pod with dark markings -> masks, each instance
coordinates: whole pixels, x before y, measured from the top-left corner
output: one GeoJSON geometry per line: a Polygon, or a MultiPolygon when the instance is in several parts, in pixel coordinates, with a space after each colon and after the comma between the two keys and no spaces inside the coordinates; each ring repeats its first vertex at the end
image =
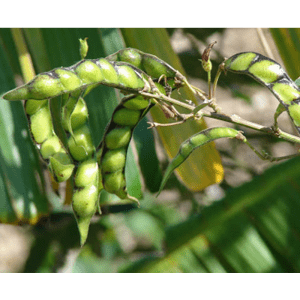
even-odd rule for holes
{"type": "Polygon", "coordinates": [[[130,64],[123,62],[111,62],[104,58],[98,59],[82,60],[74,65],[67,68],[62,67],[54,69],[50,71],[39,74],[29,82],[6,93],[2,97],[6,100],[28,100],[26,99],[40,100],[49,99],[64,94],[74,92],[78,90],[82,90],[92,85],[93,86],[100,84],[106,85],[126,91],[133,92],[139,91],[145,89],[145,83],[149,77],[143,72],[130,64]]]}
{"type": "Polygon", "coordinates": [[[86,160],[79,165],[76,171],[74,181],[75,186],[73,195],[72,200],[72,206],[74,214],[75,215],[80,235],[80,242],[81,246],[83,246],[87,238],[91,219],[94,215],[98,207],[99,197],[100,193],[102,189],[101,181],[99,177],[101,175],[97,161],[94,157],[86,160]]]}
{"type": "Polygon", "coordinates": [[[87,106],[80,93],[75,92],[70,94],[68,98],[64,98],[65,102],[62,108],[62,124],[68,139],[67,144],[71,155],[76,164],[76,171],[73,179],[74,187],[72,202],[72,206],[74,214],[75,215],[80,235],[80,242],[82,246],[85,242],[88,234],[90,221],[96,211],[99,204],[99,195],[102,189],[101,181],[99,177],[101,176],[96,157],[95,147],[92,140],[90,127],[89,127],[87,106]]]}
{"type": "Polygon", "coordinates": [[[241,134],[240,132],[234,129],[225,127],[218,127],[214,128],[210,128],[202,131],[192,136],[181,144],[179,151],[170,163],[164,175],[158,194],[159,195],[173,171],[183,163],[195,149],[217,139],[222,138],[234,138],[241,134]]]}
{"type": "Polygon", "coordinates": [[[44,161],[52,174],[54,179],[58,182],[62,182],[68,180],[71,176],[75,167],[72,160],[63,144],[54,131],[48,100],[41,101],[29,100],[25,102],[25,110],[29,124],[29,127],[32,139],[36,145],[44,161]]]}
{"type": "Polygon", "coordinates": [[[151,100],[145,99],[141,96],[129,95],[131,96],[124,97],[121,102],[114,111],[110,122],[107,127],[102,141],[98,149],[98,162],[101,168],[103,188],[109,193],[116,194],[119,198],[132,200],[138,202],[138,200],[127,193],[126,185],[125,172],[126,159],[128,147],[135,127],[151,107],[151,100]]]}
{"type": "Polygon", "coordinates": [[[166,76],[168,78],[174,78],[179,72],[176,70],[166,62],[155,56],[141,51],[137,49],[129,48],[124,48],[113,54],[108,56],[107,59],[111,61],[120,61],[127,62],[138,68],[146,73],[154,79],[158,79],[162,76],[166,76]]]}
{"type": "Polygon", "coordinates": [[[233,55],[225,61],[225,71],[229,71],[237,73],[249,75],[257,81],[268,88],[285,108],[293,121],[299,133],[300,133],[300,89],[293,81],[279,64],[275,61],[260,54],[253,52],[244,52],[233,55]]]}

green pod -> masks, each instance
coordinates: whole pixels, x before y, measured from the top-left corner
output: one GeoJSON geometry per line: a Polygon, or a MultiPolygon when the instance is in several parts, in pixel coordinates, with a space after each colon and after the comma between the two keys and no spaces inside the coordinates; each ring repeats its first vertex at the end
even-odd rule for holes
{"type": "Polygon", "coordinates": [[[110,55],[106,58],[106,60],[127,62],[140,69],[155,79],[159,79],[163,75],[169,78],[174,78],[179,73],[174,68],[159,58],[155,56],[141,51],[136,49],[130,48],[126,48],[120,50],[114,54],[110,55]]]}
{"type": "Polygon", "coordinates": [[[28,99],[37,100],[43,100],[54,97],[61,94],[65,92],[63,86],[60,81],[56,76],[49,72],[50,73],[42,73],[38,75],[28,83],[20,87],[14,89],[8,92],[3,95],[3,99],[8,100],[30,100],[28,99]]]}
{"type": "MultiPolygon", "coordinates": [[[[121,195],[125,194],[122,192],[126,185],[125,177],[121,169],[119,171],[109,174],[107,174],[103,176],[104,182],[104,189],[108,192],[114,194],[121,195]]],[[[123,198],[119,197],[122,199],[126,198],[126,196],[123,198]]]]}
{"type": "Polygon", "coordinates": [[[35,100],[43,100],[52,98],[63,94],[70,93],[83,89],[92,88],[100,84],[106,85],[126,91],[139,91],[145,89],[145,82],[149,77],[142,71],[128,63],[120,62],[110,62],[103,58],[101,59],[85,59],[67,68],[62,67],[54,69],[50,71],[39,74],[33,78],[30,82],[5,93],[2,97],[6,100],[26,100],[30,99],[35,100]]]}
{"type": "Polygon", "coordinates": [[[149,100],[144,98],[143,96],[137,96],[137,97],[130,99],[127,101],[123,103],[123,106],[131,110],[141,110],[146,109],[149,105],[149,100]]]}
{"type": "Polygon", "coordinates": [[[49,157],[49,168],[53,175],[55,180],[58,182],[62,182],[68,180],[71,176],[73,172],[75,166],[72,162],[67,154],[63,152],[59,152],[61,153],[56,153],[52,156],[49,157]]]}
{"type": "MultiPolygon", "coordinates": [[[[80,236],[80,241],[82,247],[85,242],[88,234],[90,222],[98,207],[99,197],[102,187],[99,168],[95,155],[95,148],[92,139],[90,129],[88,123],[88,112],[86,104],[84,100],[81,96],[82,92],[75,92],[70,94],[68,98],[64,98],[64,104],[62,110],[62,124],[68,138],[68,146],[70,154],[77,163],[77,166],[75,174],[73,178],[74,190],[72,200],[72,207],[77,223],[80,236]]],[[[94,66],[89,63],[82,63],[79,69],[82,74],[90,68],[94,70],[94,66]]],[[[91,71],[89,80],[93,81],[93,76],[99,76],[91,71]]]]}
{"type": "Polygon", "coordinates": [[[31,132],[36,143],[40,144],[42,143],[53,135],[53,128],[50,110],[49,111],[48,106],[44,106],[34,114],[31,116],[30,121],[30,126],[31,132]]]}
{"type": "Polygon", "coordinates": [[[55,133],[53,127],[50,109],[48,100],[41,101],[31,100],[27,100],[25,103],[25,110],[29,124],[32,139],[41,155],[45,163],[48,167],[54,178],[58,183],[69,179],[72,174],[74,167],[72,161],[59,138],[55,133]]]}
{"type": "Polygon", "coordinates": [[[104,77],[105,82],[109,84],[113,84],[117,85],[119,81],[118,74],[114,67],[110,62],[103,58],[98,60],[97,65],[100,66],[101,69],[104,77]]]}
{"type": "Polygon", "coordinates": [[[91,219],[97,210],[99,197],[99,191],[97,186],[92,184],[93,185],[86,186],[85,188],[76,190],[73,195],[72,202],[72,206],[77,223],[78,228],[80,235],[80,242],[81,246],[83,246],[87,238],[91,219]]]}
{"type": "Polygon", "coordinates": [[[28,114],[30,116],[34,114],[44,106],[47,104],[48,104],[48,100],[36,101],[38,100],[27,100],[25,103],[25,108],[26,114],[28,114]]]}
{"type": "Polygon", "coordinates": [[[123,107],[119,109],[113,114],[113,122],[121,126],[129,126],[131,127],[136,126],[139,121],[141,114],[141,112],[140,111],[132,110],[127,108],[123,108],[123,107]]]}
{"type": "Polygon", "coordinates": [[[94,159],[88,159],[80,164],[78,167],[75,177],[75,183],[76,187],[84,187],[90,185],[91,183],[96,184],[98,181],[98,165],[96,160],[94,159]]]}
{"type": "Polygon", "coordinates": [[[288,112],[298,131],[300,133],[299,121],[300,119],[300,109],[298,108],[300,101],[300,88],[292,80],[281,66],[275,61],[258,53],[252,52],[242,52],[234,55],[225,61],[224,66],[224,70],[247,75],[250,76],[260,83],[268,88],[285,108],[287,112],[288,112]]]}
{"type": "Polygon", "coordinates": [[[107,127],[100,145],[97,150],[98,163],[101,167],[102,179],[102,183],[105,190],[116,195],[122,199],[128,199],[138,203],[138,200],[128,194],[126,187],[125,170],[127,150],[135,127],[138,123],[151,107],[151,100],[132,95],[123,98],[121,102],[114,111],[110,122],[107,127]]]}
{"type": "Polygon", "coordinates": [[[51,137],[43,142],[40,148],[40,152],[42,156],[44,159],[48,159],[56,153],[62,152],[66,152],[63,149],[62,144],[58,136],[54,135],[51,137]]]}
{"type": "Polygon", "coordinates": [[[76,161],[82,161],[86,159],[92,155],[95,150],[90,131],[88,126],[84,125],[73,132],[73,136],[71,136],[68,140],[68,146],[70,153],[72,156],[76,161]]]}
{"type": "Polygon", "coordinates": [[[102,158],[101,162],[102,162],[101,166],[103,174],[104,173],[112,173],[124,168],[125,167],[126,159],[126,150],[125,148],[121,148],[119,149],[111,150],[106,152],[102,158]]]}
{"type": "Polygon", "coordinates": [[[59,69],[59,68],[54,71],[57,75],[63,86],[65,91],[71,91],[79,89],[81,87],[82,83],[81,79],[78,76],[78,75],[71,71],[63,69],[59,69]]]}
{"type": "Polygon", "coordinates": [[[72,130],[75,130],[87,123],[88,119],[88,111],[87,106],[83,98],[81,96],[78,100],[74,97],[70,97],[68,101],[64,107],[63,108],[62,124],[64,129],[67,131],[71,130],[70,129],[69,127],[70,125],[72,130]]]}
{"type": "Polygon", "coordinates": [[[141,89],[144,87],[144,83],[143,79],[139,77],[132,67],[128,65],[116,65],[115,68],[118,74],[119,84],[124,85],[122,86],[134,89],[141,89]]]}
{"type": "Polygon", "coordinates": [[[240,133],[236,130],[231,128],[221,127],[214,128],[210,128],[202,131],[192,136],[181,144],[180,148],[177,154],[170,163],[166,171],[161,184],[158,194],[159,195],[166,183],[173,171],[183,163],[195,149],[217,139],[222,138],[233,138],[237,137],[240,133]]]}
{"type": "Polygon", "coordinates": [[[101,70],[97,65],[97,64],[92,61],[88,60],[84,60],[77,64],[77,65],[75,69],[75,72],[77,75],[85,85],[94,84],[100,82],[102,82],[104,77],[101,70]]]}
{"type": "Polygon", "coordinates": [[[131,128],[127,126],[123,127],[117,128],[111,130],[111,131],[106,134],[104,139],[106,147],[109,149],[114,149],[126,147],[129,143],[131,138],[132,132],[131,128]]]}

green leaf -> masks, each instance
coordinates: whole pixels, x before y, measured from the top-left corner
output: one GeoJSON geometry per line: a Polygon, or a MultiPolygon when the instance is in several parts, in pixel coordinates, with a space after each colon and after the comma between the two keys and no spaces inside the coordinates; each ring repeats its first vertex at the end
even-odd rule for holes
{"type": "Polygon", "coordinates": [[[150,192],[154,193],[158,191],[162,180],[162,172],[160,167],[158,158],[156,153],[154,137],[153,131],[148,129],[147,121],[149,120],[145,116],[140,122],[136,128],[134,132],[134,139],[138,153],[139,161],[140,168],[144,178],[146,187],[148,188],[150,192]]]}
{"type": "Polygon", "coordinates": [[[270,31],[278,49],[287,71],[290,77],[294,80],[300,75],[300,56],[299,52],[300,42],[300,28],[271,28],[270,31]]]}
{"type": "MultiPolygon", "coordinates": [[[[19,221],[27,223],[35,223],[43,215],[48,214],[48,203],[44,189],[41,185],[44,181],[40,168],[39,160],[31,140],[25,115],[23,106],[21,102],[10,102],[0,99],[0,165],[2,177],[3,195],[0,199],[2,208],[1,213],[3,217],[2,222],[10,221],[14,222],[19,221]]],[[[14,88],[13,77],[12,71],[9,65],[9,61],[2,47],[0,47],[1,62],[0,67],[1,93],[14,88]]]]}
{"type": "Polygon", "coordinates": [[[295,159],[282,163],[270,168],[262,175],[256,177],[251,181],[229,191],[223,199],[212,205],[203,209],[201,214],[190,218],[186,221],[166,229],[166,251],[162,257],[146,257],[121,271],[126,272],[257,272],[300,272],[300,260],[299,256],[300,246],[299,236],[300,232],[300,204],[299,200],[300,184],[300,158],[295,159]]]}

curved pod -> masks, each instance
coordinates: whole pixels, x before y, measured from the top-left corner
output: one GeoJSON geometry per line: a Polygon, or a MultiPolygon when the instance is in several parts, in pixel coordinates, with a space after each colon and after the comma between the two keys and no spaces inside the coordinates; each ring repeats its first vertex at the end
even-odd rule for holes
{"type": "Polygon", "coordinates": [[[260,54],[253,52],[244,52],[233,55],[225,61],[225,70],[250,76],[260,83],[268,88],[285,108],[291,118],[299,133],[300,133],[300,89],[287,74],[280,64],[273,60],[260,54]]]}

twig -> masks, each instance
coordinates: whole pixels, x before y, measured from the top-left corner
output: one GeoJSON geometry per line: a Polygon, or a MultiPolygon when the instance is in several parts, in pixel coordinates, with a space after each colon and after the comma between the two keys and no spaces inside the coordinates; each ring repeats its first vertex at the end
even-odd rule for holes
{"type": "MultiPolygon", "coordinates": [[[[208,112],[201,110],[194,115],[195,119],[202,117],[207,117],[224,121],[242,126],[266,133],[267,134],[295,143],[300,144],[300,137],[295,136],[285,132],[277,128],[277,129],[272,126],[270,127],[263,126],[259,124],[245,120],[238,116],[239,115],[234,115],[230,116],[223,113],[208,112]]],[[[152,98],[165,101],[184,108],[190,111],[194,111],[195,107],[186,103],[172,98],[164,95],[160,93],[158,94],[153,94],[145,92],[141,92],[139,93],[145,97],[152,98]]],[[[184,114],[180,114],[179,118],[184,116],[184,114]]]]}

